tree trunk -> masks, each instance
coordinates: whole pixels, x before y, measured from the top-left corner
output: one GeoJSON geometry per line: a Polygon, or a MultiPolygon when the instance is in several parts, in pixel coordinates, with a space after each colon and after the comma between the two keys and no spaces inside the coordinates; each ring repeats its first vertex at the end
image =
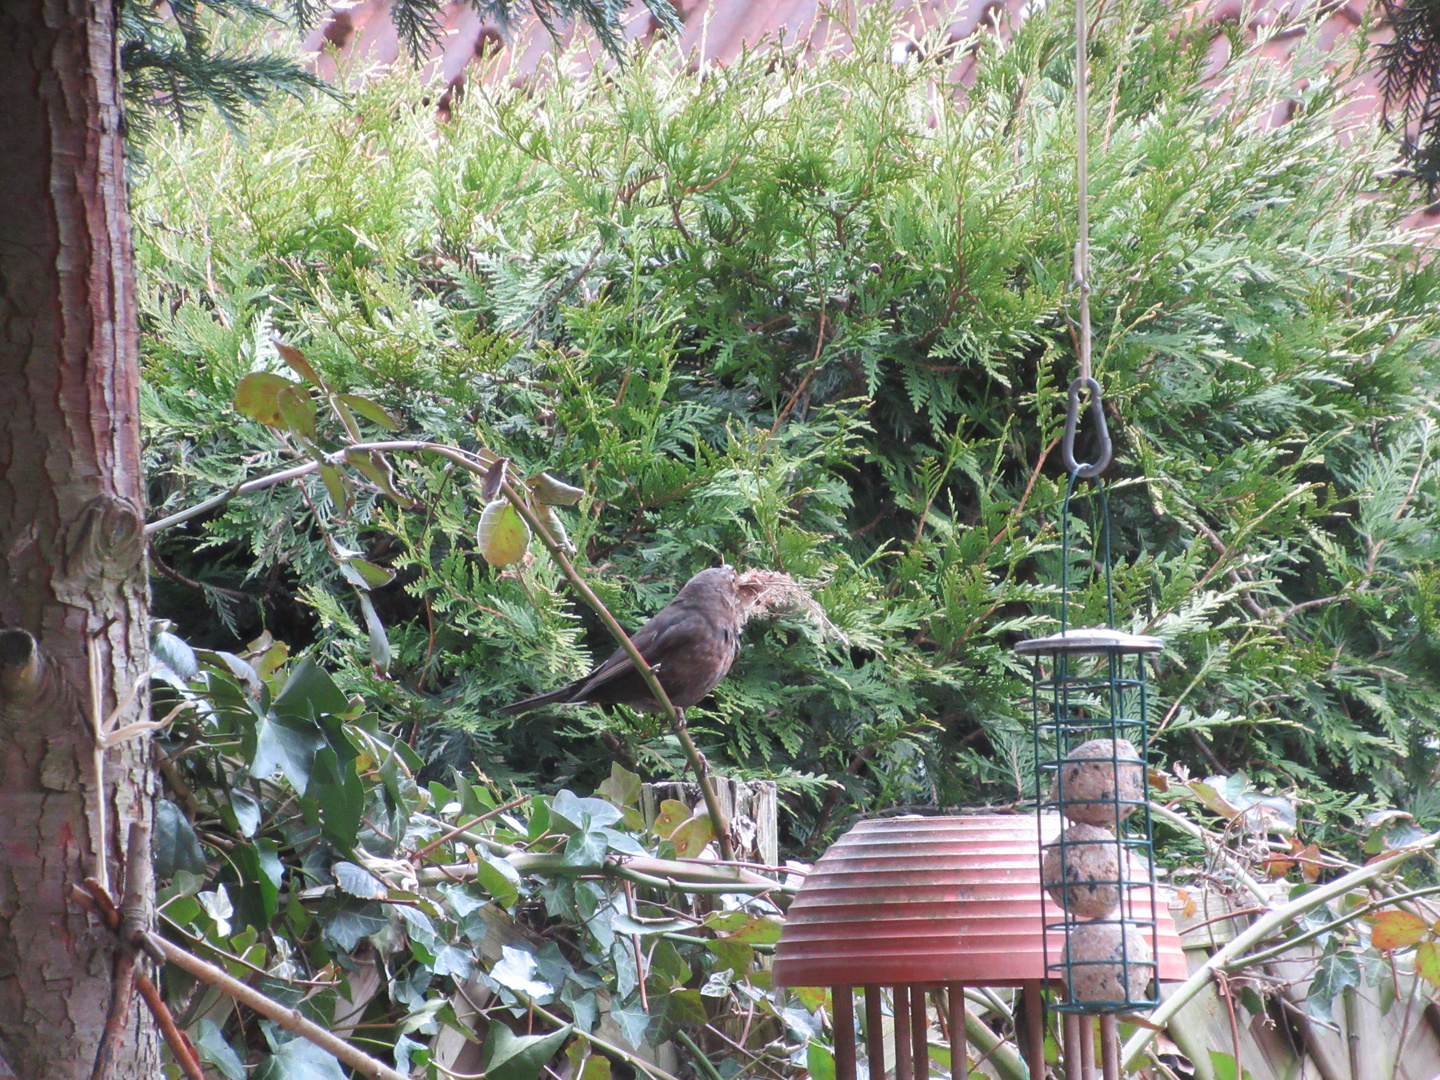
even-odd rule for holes
{"type": "MultiPolygon", "coordinates": [[[[91,716],[120,708],[116,727],[138,720],[148,704],[147,588],[138,415],[138,371],[130,238],[125,199],[114,4],[109,0],[6,0],[0,7],[0,379],[0,659],[0,1055],[23,1080],[90,1076],[108,1010],[116,942],[69,901],[70,886],[88,876],[109,878],[112,893],[120,893],[123,839],[131,821],[149,822],[153,796],[148,739],[142,736],[97,754],[91,716]]],[[[114,1076],[145,1078],[159,1075],[159,1049],[149,1014],[132,1007],[115,1060],[114,1076]]]]}

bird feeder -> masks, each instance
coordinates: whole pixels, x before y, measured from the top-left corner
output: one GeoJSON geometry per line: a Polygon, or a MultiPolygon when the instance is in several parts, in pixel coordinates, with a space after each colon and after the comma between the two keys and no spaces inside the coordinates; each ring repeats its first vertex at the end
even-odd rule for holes
{"type": "MultiPolygon", "coordinates": [[[[923,1080],[931,1075],[929,1053],[932,1016],[956,1054],[964,1051],[967,1029],[984,1038],[978,1018],[966,1016],[965,987],[1017,987],[1023,992],[1017,1041],[1033,1078],[1044,1076],[1045,991],[1059,989],[1047,967],[1044,923],[1059,912],[1040,884],[1040,849],[1032,819],[1022,815],[911,816],[861,821],[830,847],[814,866],[789,908],[772,969],[775,986],[831,987],[837,1080],[856,1080],[856,991],[861,992],[867,1060],[881,1063],[890,1051],[896,1080],[923,1080]],[[887,1001],[894,1032],[887,1049],[885,1034],[887,1001]]],[[[1149,924],[1158,927],[1157,967],[1161,979],[1182,980],[1189,971],[1168,909],[1158,920],[1152,907],[1149,924]]],[[[1080,1038],[1079,1016],[1066,1018],[1067,1060],[1082,1060],[1088,1076],[1094,1041],[1080,1038]]],[[[1142,914],[1155,895],[1146,891],[1132,907],[1142,914]]],[[[955,1063],[951,1075],[969,1075],[955,1063]]]]}
{"type": "Polygon", "coordinates": [[[1093,404],[1099,402],[1099,386],[1092,380],[1078,380],[1071,387],[1064,454],[1071,471],[1061,512],[1061,596],[1059,633],[1018,643],[1014,651],[1032,661],[1031,691],[1037,822],[1049,811],[1057,812],[1066,825],[1042,855],[1041,877],[1060,912],[1043,923],[1046,972],[1067,988],[1066,999],[1055,1007],[1064,1012],[1107,1014],[1151,1008],[1158,1003],[1158,945],[1147,753],[1149,703],[1145,679],[1145,657],[1163,648],[1161,639],[1114,630],[1115,619],[1107,496],[1097,473],[1109,459],[1109,439],[1100,420],[1103,462],[1098,466],[1076,464],[1072,454],[1079,393],[1088,386],[1093,404]],[[1107,626],[1070,628],[1071,507],[1080,479],[1094,478],[1093,551],[1087,561],[1103,576],[1107,626]]]}

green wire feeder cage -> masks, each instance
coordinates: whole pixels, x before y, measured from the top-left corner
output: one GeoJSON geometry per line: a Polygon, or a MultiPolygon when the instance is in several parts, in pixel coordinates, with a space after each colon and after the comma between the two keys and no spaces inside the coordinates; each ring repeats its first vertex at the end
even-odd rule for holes
{"type": "Polygon", "coordinates": [[[1037,818],[1042,854],[1041,877],[1053,906],[1046,903],[1042,922],[1047,973],[1066,987],[1066,1000],[1052,1006],[1062,1012],[1100,1014],[1149,1009],[1158,1003],[1156,896],[1148,791],[1145,656],[1163,648],[1160,639],[1115,630],[1107,498],[1098,476],[1111,459],[1097,384],[1091,379],[1077,379],[1070,389],[1070,408],[1063,447],[1070,474],[1063,506],[1060,632],[1016,644],[1015,652],[1031,659],[1037,818]],[[1080,479],[1094,479],[1095,564],[1105,577],[1107,626],[1070,628],[1071,505],[1080,479]],[[1102,452],[1094,465],[1076,463],[1072,454],[1080,390],[1089,389],[1102,452]],[[1059,838],[1048,838],[1046,825],[1059,817],[1059,838]]]}

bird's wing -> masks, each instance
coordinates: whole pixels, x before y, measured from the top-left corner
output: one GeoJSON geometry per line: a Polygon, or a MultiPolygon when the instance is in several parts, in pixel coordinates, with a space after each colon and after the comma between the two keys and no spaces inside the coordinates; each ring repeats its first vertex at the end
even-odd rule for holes
{"type": "MultiPolygon", "coordinates": [[[[681,609],[667,608],[648,622],[630,638],[643,658],[658,672],[660,665],[657,660],[703,633],[705,626],[703,619],[696,613],[681,609]]],[[[573,698],[583,698],[599,687],[635,670],[633,662],[623,648],[619,648],[607,658],[575,692],[573,698]]]]}

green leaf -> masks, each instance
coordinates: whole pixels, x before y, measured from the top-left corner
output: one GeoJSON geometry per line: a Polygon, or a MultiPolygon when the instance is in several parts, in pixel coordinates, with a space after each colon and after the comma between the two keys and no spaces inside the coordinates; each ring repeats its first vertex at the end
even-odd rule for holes
{"type": "Polygon", "coordinates": [[[598,786],[597,793],[613,805],[619,808],[635,805],[640,797],[642,785],[640,776],[627,770],[618,762],[612,762],[610,776],[598,786]]]}
{"type": "Polygon", "coordinates": [[[249,844],[237,845],[228,855],[239,874],[241,895],[252,910],[246,914],[246,921],[252,923],[258,920],[267,925],[275,916],[280,885],[284,876],[284,867],[278,855],[278,845],[275,841],[262,837],[249,844]]]}
{"type": "Polygon", "coordinates": [[[272,335],[271,341],[286,364],[310,384],[317,387],[323,387],[323,381],[318,374],[299,349],[286,344],[277,337],[272,335]]]}
{"type": "Polygon", "coordinates": [[[367,634],[371,663],[377,671],[383,673],[388,671],[392,658],[392,652],[386,629],[374,606],[367,591],[356,589],[356,595],[367,625],[367,634]]]}
{"type": "Polygon", "coordinates": [[[154,873],[160,879],[169,879],[182,870],[202,875],[206,867],[206,860],[197,837],[188,820],[178,806],[166,799],[161,799],[156,803],[154,833],[154,873]]]}
{"type": "Polygon", "coordinates": [[[554,987],[539,976],[537,963],[534,954],[526,950],[507,945],[502,947],[502,957],[489,971],[490,977],[499,984],[542,1004],[552,999],[555,992],[554,987]]]}
{"type": "Polygon", "coordinates": [[[583,489],[564,483],[547,473],[543,472],[527,483],[536,501],[544,505],[573,505],[579,502],[585,493],[583,489]]]}
{"type": "Polygon", "coordinates": [[[676,855],[681,858],[696,858],[715,837],[708,815],[702,814],[691,818],[676,828],[671,834],[669,838],[674,847],[676,855]]]}
{"type": "Polygon", "coordinates": [[[273,1054],[262,1062],[253,1075],[255,1080],[347,1080],[336,1058],[304,1038],[296,1038],[279,1047],[273,1054]]]}
{"type": "Polygon", "coordinates": [[[665,1018],[667,1022],[680,1025],[704,1026],[709,1020],[703,997],[698,989],[686,989],[672,990],[665,998],[665,1018]]]}
{"type": "Polygon", "coordinates": [[[172,633],[163,631],[154,635],[151,647],[153,659],[165,665],[182,681],[192,679],[200,671],[195,651],[184,640],[172,633]]]}
{"type": "Polygon", "coordinates": [[[477,881],[495,901],[504,907],[512,907],[518,899],[519,895],[518,887],[521,879],[518,872],[512,864],[483,850],[479,855],[479,862],[477,866],[477,881]]]}
{"type": "Polygon", "coordinates": [[[356,864],[346,861],[337,861],[331,869],[339,887],[351,895],[364,899],[385,899],[389,893],[388,886],[368,870],[356,864]]]}
{"type": "Polygon", "coordinates": [[[261,808],[259,802],[248,792],[242,789],[232,788],[229,792],[229,803],[236,822],[239,833],[247,839],[253,836],[261,821],[261,808]]]}
{"type": "Polygon", "coordinates": [[[491,1022],[490,1029],[482,1050],[486,1080],[536,1080],[543,1066],[559,1051],[570,1036],[572,1029],[569,1025],[547,1035],[518,1036],[497,1019],[491,1022]]]}
{"type": "Polygon", "coordinates": [[[337,755],[333,743],[322,748],[315,754],[305,795],[317,811],[324,836],[343,850],[353,847],[356,842],[366,802],[364,786],[355,769],[353,749],[343,762],[337,755]]]}
{"type": "Polygon", "coordinates": [[[409,505],[410,501],[401,494],[396,487],[394,473],[388,459],[379,451],[368,451],[346,450],[346,461],[373,483],[384,493],[403,505],[409,505]]]}
{"type": "Polygon", "coordinates": [[[489,503],[482,512],[477,531],[477,544],[481,554],[490,565],[498,567],[510,566],[522,559],[528,549],[531,537],[529,526],[509,502],[501,497],[489,503]]]}
{"type": "Polygon", "coordinates": [[[314,719],[325,713],[342,714],[348,712],[349,702],[329,675],[310,656],[306,656],[293,668],[284,688],[273,704],[274,711],[283,716],[293,716],[314,719]]]}
{"type": "Polygon", "coordinates": [[[382,905],[373,902],[364,905],[344,908],[330,917],[324,924],[323,935],[345,953],[352,952],[362,940],[382,933],[389,926],[389,919],[382,905]]]}
{"type": "Polygon", "coordinates": [[[353,505],[353,491],[350,479],[336,467],[323,463],[318,470],[326,489],[336,516],[343,519],[347,517],[353,505]]]}
{"type": "MultiPolygon", "coordinates": [[[[583,832],[597,826],[607,826],[618,822],[622,816],[621,811],[609,802],[594,798],[579,798],[567,789],[562,789],[552,800],[550,809],[553,818],[569,824],[573,831],[583,832]]],[[[551,828],[561,827],[557,824],[551,828]]]]}
{"type": "Polygon", "coordinates": [[[449,976],[459,979],[468,978],[474,965],[473,956],[466,950],[448,944],[437,951],[433,965],[433,969],[436,975],[449,976]]]}
{"type": "Polygon", "coordinates": [[[1233,1056],[1219,1051],[1211,1050],[1209,1054],[1214,1074],[1216,1080],[1253,1080],[1252,1074],[1245,1070],[1241,1070],[1241,1077],[1237,1078],[1236,1060],[1233,1056]]]}
{"type": "Polygon", "coordinates": [[[324,734],[318,725],[291,717],[272,715],[257,719],[255,726],[255,751],[250,767],[250,774],[257,779],[267,780],[278,770],[284,775],[297,792],[304,794],[308,786],[311,768],[316,752],[327,746],[324,734]]]}
{"type": "Polygon", "coordinates": [[[281,393],[295,387],[295,383],[279,375],[263,372],[254,372],[243,377],[237,385],[234,401],[235,408],[243,414],[264,424],[278,429],[284,426],[280,403],[281,393]]]}
{"type": "Polygon", "coordinates": [[[292,384],[277,394],[277,406],[285,427],[295,434],[312,441],[316,438],[317,430],[315,414],[308,392],[303,388],[292,384]]]}
{"type": "Polygon", "coordinates": [[[339,399],[356,412],[373,422],[389,431],[398,431],[403,425],[390,413],[370,399],[355,394],[339,394],[339,399]]]}
{"type": "Polygon", "coordinates": [[[755,951],[749,944],[728,938],[718,938],[706,944],[717,960],[717,967],[728,969],[741,977],[749,973],[754,964],[755,951]]]}
{"type": "Polygon", "coordinates": [[[806,1060],[808,1072],[813,1080],[836,1080],[836,1067],[833,1054],[830,1049],[817,1041],[811,1040],[807,1048],[806,1060]]]}
{"type": "Polygon", "coordinates": [[[220,1027],[212,1020],[203,1017],[189,1033],[191,1040],[202,1059],[215,1067],[229,1080],[245,1080],[246,1072],[241,1058],[223,1036],[220,1027]]]}
{"type": "Polygon", "coordinates": [[[350,557],[341,560],[340,567],[343,577],[353,585],[360,589],[366,590],[383,587],[395,579],[395,571],[357,557],[350,557]]]}
{"type": "Polygon", "coordinates": [[[646,1032],[651,1021],[650,1015],[642,1010],[635,1008],[612,1008],[609,1015],[619,1027],[624,1037],[631,1047],[638,1050],[644,1042],[646,1032]]]}

